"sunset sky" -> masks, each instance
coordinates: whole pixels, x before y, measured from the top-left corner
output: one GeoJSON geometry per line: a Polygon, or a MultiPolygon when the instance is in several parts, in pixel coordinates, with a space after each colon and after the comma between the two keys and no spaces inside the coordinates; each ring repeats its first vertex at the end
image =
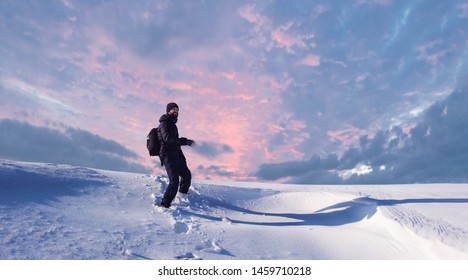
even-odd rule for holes
{"type": "Polygon", "coordinates": [[[1,0],[0,8],[0,157],[17,160],[72,164],[106,169],[163,174],[158,159],[149,157],[145,146],[146,135],[164,113],[167,102],[177,102],[180,108],[179,134],[199,142],[195,148],[183,147],[194,178],[305,183],[361,183],[468,182],[468,149],[465,144],[468,133],[468,3],[464,1],[417,0],[269,1],[128,1],[124,0],[106,1],[83,0],[31,1],[1,0]]]}

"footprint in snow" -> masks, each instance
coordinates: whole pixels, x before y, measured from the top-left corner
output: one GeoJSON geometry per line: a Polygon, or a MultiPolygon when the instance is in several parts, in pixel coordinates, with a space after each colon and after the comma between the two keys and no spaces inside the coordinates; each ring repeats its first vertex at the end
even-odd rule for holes
{"type": "Polygon", "coordinates": [[[195,248],[198,252],[199,251],[210,253],[219,254],[223,255],[234,256],[229,252],[223,248],[221,247],[214,241],[207,240],[201,244],[196,246],[195,248]]]}
{"type": "Polygon", "coordinates": [[[175,221],[175,223],[173,225],[174,232],[178,234],[183,234],[188,233],[190,229],[188,225],[184,222],[179,221],[175,221]]]}
{"type": "Polygon", "coordinates": [[[194,254],[190,252],[188,252],[182,255],[174,257],[177,259],[184,260],[203,260],[203,259],[194,254]]]}

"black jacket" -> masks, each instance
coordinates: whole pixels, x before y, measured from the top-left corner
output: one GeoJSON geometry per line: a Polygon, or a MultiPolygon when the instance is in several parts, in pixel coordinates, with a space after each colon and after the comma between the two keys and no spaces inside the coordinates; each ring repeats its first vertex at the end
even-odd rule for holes
{"type": "Polygon", "coordinates": [[[160,157],[171,155],[176,155],[180,153],[183,157],[183,154],[181,148],[182,145],[188,145],[188,139],[183,137],[179,138],[178,130],[176,124],[176,119],[168,114],[166,114],[161,116],[159,120],[160,123],[158,129],[158,137],[161,143],[160,157]]]}

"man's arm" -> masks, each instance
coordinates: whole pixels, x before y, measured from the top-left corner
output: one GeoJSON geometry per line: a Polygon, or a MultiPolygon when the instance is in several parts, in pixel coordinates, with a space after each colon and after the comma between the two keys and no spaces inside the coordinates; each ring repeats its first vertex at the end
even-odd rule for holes
{"type": "Polygon", "coordinates": [[[162,140],[166,143],[170,145],[188,145],[192,146],[194,142],[193,140],[188,140],[188,139],[184,137],[178,138],[174,135],[170,134],[167,122],[162,122],[159,128],[162,138],[162,140]]]}

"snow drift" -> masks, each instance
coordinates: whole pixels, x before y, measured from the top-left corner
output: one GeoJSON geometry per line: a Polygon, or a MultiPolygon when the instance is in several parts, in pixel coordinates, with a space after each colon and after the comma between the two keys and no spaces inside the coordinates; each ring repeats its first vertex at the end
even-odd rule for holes
{"type": "Polygon", "coordinates": [[[178,194],[171,210],[155,206],[167,183],[167,177],[156,175],[116,172],[64,165],[20,162],[0,160],[0,259],[229,259],[464,259],[468,259],[468,185],[460,184],[390,185],[294,185],[234,182],[195,181],[188,195],[178,194]]]}

